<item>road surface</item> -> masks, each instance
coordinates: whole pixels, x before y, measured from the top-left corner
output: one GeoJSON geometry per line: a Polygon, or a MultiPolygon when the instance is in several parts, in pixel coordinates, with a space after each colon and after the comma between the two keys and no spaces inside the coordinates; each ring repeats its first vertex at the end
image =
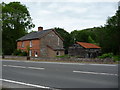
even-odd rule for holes
{"type": "Polygon", "coordinates": [[[41,88],[50,89],[71,88],[118,88],[118,65],[116,64],[94,64],[76,63],[69,63],[51,62],[39,62],[29,61],[3,60],[2,63],[2,79],[0,79],[2,82],[3,80],[3,85],[4,87],[15,88],[41,88]]]}

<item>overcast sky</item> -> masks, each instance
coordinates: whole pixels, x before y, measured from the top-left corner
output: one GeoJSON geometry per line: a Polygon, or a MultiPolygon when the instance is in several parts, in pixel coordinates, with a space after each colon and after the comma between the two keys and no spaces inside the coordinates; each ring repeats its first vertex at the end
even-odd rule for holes
{"type": "MultiPolygon", "coordinates": [[[[57,27],[63,28],[67,31],[70,32],[74,30],[80,30],[84,29],[89,28],[100,26],[105,24],[108,17],[110,17],[114,15],[118,7],[118,1],[120,0],[75,0],[77,1],[73,0],[29,0],[25,1],[21,0],[15,0],[22,2],[22,4],[26,5],[26,6],[28,9],[33,20],[34,25],[35,23],[35,28],[34,28],[31,30],[37,31],[37,27],[40,26],[41,26],[45,29],[47,29],[57,27]]],[[[7,3],[13,0],[5,0],[6,4],[7,3]]]]}

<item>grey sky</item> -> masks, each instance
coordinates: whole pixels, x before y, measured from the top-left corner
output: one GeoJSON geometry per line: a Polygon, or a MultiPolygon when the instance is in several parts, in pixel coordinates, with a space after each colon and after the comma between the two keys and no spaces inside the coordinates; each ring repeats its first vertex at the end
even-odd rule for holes
{"type": "Polygon", "coordinates": [[[34,2],[33,1],[27,2],[21,2],[27,6],[33,20],[34,25],[35,23],[35,28],[31,29],[35,31],[36,31],[38,26],[43,26],[45,30],[46,29],[57,27],[59,27],[63,28],[69,32],[70,32],[77,29],[78,30],[89,28],[100,26],[105,24],[108,17],[109,15],[110,17],[114,15],[117,9],[118,1],[116,0],[110,0],[105,2],[105,0],[103,1],[93,2],[95,1],[93,0],[91,2],[87,2],[81,1],[77,2],[73,1],[69,2],[63,2],[53,1],[41,2],[43,1],[37,2],[38,1],[34,2]]]}

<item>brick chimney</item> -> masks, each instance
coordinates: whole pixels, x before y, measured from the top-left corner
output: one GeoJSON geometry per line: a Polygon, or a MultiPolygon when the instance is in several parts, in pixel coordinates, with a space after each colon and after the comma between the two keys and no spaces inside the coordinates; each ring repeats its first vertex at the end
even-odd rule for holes
{"type": "Polygon", "coordinates": [[[39,28],[38,26],[38,31],[42,31],[43,29],[44,28],[40,26],[39,28]]]}

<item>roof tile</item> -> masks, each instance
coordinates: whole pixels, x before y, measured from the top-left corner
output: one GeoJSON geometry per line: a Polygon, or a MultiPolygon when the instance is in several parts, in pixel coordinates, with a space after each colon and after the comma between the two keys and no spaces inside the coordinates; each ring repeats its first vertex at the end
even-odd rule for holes
{"type": "Polygon", "coordinates": [[[77,44],[78,44],[85,48],[102,48],[94,44],[90,43],[81,42],[77,42],[77,44]]]}

